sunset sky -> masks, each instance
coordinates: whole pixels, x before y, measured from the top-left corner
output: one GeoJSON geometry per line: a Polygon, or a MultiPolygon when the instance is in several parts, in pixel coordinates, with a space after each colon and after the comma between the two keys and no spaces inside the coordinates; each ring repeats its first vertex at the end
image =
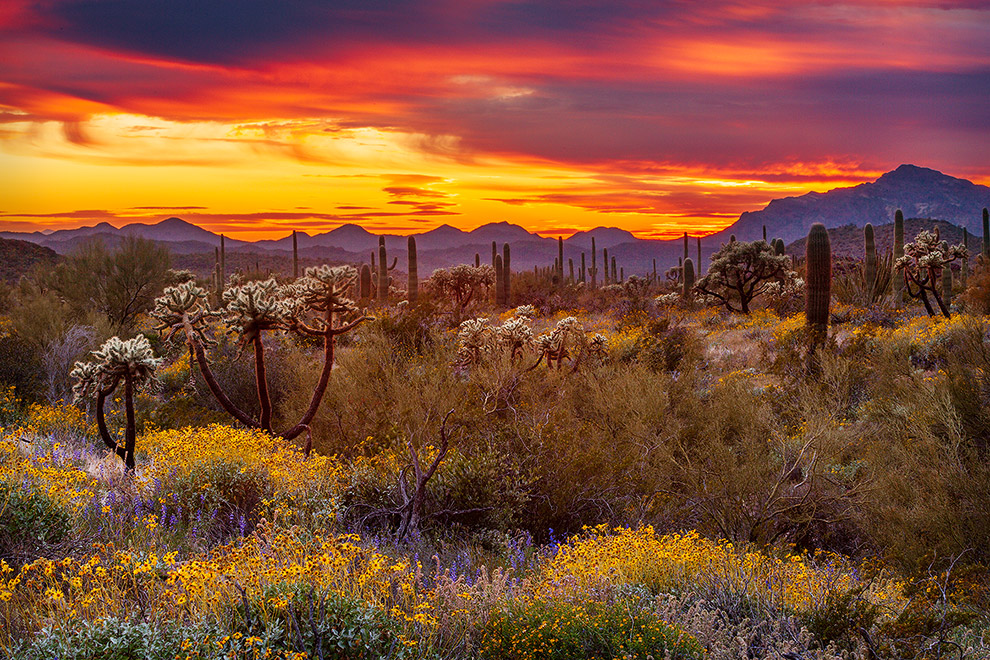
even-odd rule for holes
{"type": "Polygon", "coordinates": [[[0,5],[0,230],[27,230],[156,221],[172,214],[239,239],[280,237],[293,228],[315,233],[352,221],[376,232],[420,232],[445,223],[465,229],[503,219],[550,236],[603,225],[624,227],[645,238],[712,232],[777,197],[861,183],[907,162],[990,185],[990,2],[915,1],[829,2],[446,0],[416,2],[397,0],[235,0],[1,0],[0,5]]]}

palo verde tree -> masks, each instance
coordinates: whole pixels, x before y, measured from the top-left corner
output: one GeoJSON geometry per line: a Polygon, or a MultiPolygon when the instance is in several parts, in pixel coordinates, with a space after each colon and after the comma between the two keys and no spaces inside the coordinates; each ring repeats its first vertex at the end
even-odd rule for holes
{"type": "Polygon", "coordinates": [[[45,279],[45,284],[67,303],[78,316],[92,310],[104,315],[116,332],[125,334],[131,331],[138,316],[151,309],[156,298],[166,286],[175,282],[174,271],[170,271],[170,254],[168,249],[152,241],[137,237],[126,237],[116,249],[109,249],[99,240],[86,243],[53,270],[45,279]]]}
{"type": "Polygon", "coordinates": [[[482,288],[487,289],[496,283],[496,269],[489,265],[473,266],[463,264],[446,269],[438,269],[434,271],[428,282],[428,287],[437,294],[450,298],[453,304],[453,310],[454,322],[459,325],[462,314],[473,299],[480,297],[479,293],[482,288]]]}
{"type": "Polygon", "coordinates": [[[931,300],[933,299],[942,315],[948,319],[951,313],[939,290],[942,285],[942,272],[944,268],[949,268],[952,261],[968,256],[966,248],[961,244],[953,246],[944,245],[940,242],[938,227],[931,232],[923,230],[916,236],[914,241],[904,245],[904,255],[895,262],[895,268],[902,271],[908,293],[913,297],[921,299],[929,316],[936,316],[931,300]]]}
{"type": "MultiPolygon", "coordinates": [[[[327,389],[334,359],[336,337],[350,331],[370,317],[360,315],[354,302],[345,296],[356,278],[356,270],[350,266],[335,267],[325,266],[306,268],[305,276],[288,285],[280,285],[273,279],[232,286],[224,292],[225,307],[220,310],[210,310],[206,291],[192,283],[169,288],[158,300],[152,315],[160,321],[158,328],[169,339],[180,336],[184,338],[209,388],[223,409],[245,426],[272,433],[272,407],[266,375],[265,332],[282,332],[323,339],[323,367],[307,408],[299,421],[279,435],[290,441],[306,430],[317,412],[327,389]],[[205,350],[214,344],[206,330],[210,320],[221,318],[228,329],[238,336],[242,350],[249,348],[254,352],[256,389],[260,414],[255,418],[233,403],[215,379],[205,350]]],[[[306,442],[306,454],[311,450],[311,438],[306,442]]]]}
{"type": "Polygon", "coordinates": [[[785,256],[776,254],[773,248],[763,240],[752,242],[734,241],[724,244],[713,256],[707,273],[695,286],[696,291],[716,298],[730,310],[749,314],[751,302],[773,282],[786,284],[795,279],[796,274],[790,270],[790,260],[785,256]]]}
{"type": "Polygon", "coordinates": [[[123,459],[127,472],[135,469],[135,449],[136,427],[133,398],[138,389],[156,387],[155,372],[162,360],[155,357],[146,337],[139,335],[132,339],[125,341],[113,336],[99,349],[93,352],[94,361],[85,363],[78,361],[70,375],[77,381],[73,388],[76,400],[97,396],[96,415],[99,433],[106,446],[123,459]],[[126,419],[124,433],[123,445],[111,435],[107,427],[104,408],[106,399],[111,396],[122,383],[126,419]]]}

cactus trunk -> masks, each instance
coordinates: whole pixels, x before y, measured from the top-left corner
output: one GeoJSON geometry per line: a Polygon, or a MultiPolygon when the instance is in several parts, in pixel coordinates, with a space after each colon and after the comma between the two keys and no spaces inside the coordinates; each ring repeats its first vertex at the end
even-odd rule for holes
{"type": "Polygon", "coordinates": [[[877,257],[875,243],[875,236],[874,229],[871,223],[867,223],[864,229],[864,244],[865,254],[864,261],[865,267],[864,271],[867,302],[872,302],[875,294],[877,267],[877,257]]]}
{"type": "Polygon", "coordinates": [[[495,304],[500,307],[505,304],[505,290],[504,285],[503,262],[501,255],[496,254],[495,259],[495,304]]]}
{"type": "MultiPolygon", "coordinates": [[[[895,264],[898,259],[904,256],[904,220],[902,211],[898,209],[895,214],[894,227],[893,250],[893,260],[895,264]]],[[[904,276],[898,273],[896,267],[892,271],[892,283],[893,303],[895,308],[898,309],[902,306],[903,300],[904,276]]]]}
{"type": "Polygon", "coordinates": [[[683,261],[683,287],[682,294],[684,298],[689,298],[695,283],[695,272],[693,260],[688,258],[683,261]]]}
{"type": "Polygon", "coordinates": [[[296,230],[292,230],[293,263],[293,278],[298,280],[299,274],[298,247],[297,233],[296,230]]]}
{"type": "Polygon", "coordinates": [[[586,281],[586,262],[585,253],[582,251],[581,256],[580,281],[583,285],[586,281]]]}
{"type": "Polygon", "coordinates": [[[503,244],[503,290],[504,288],[503,301],[503,305],[511,305],[511,277],[510,254],[510,247],[508,243],[503,244]]]}
{"type": "Polygon", "coordinates": [[[982,230],[983,234],[982,251],[985,258],[990,258],[990,212],[987,207],[982,209],[982,230]]]}
{"type": "Polygon", "coordinates": [[[388,303],[388,292],[389,288],[388,279],[387,254],[384,235],[379,238],[379,255],[378,288],[378,299],[380,303],[384,305],[388,303]]]}
{"type": "Polygon", "coordinates": [[[823,224],[815,222],[810,229],[807,240],[806,261],[806,324],[809,340],[809,367],[814,365],[814,355],[817,349],[823,345],[827,337],[830,307],[831,267],[831,252],[829,235],[823,224]]]}
{"type": "Polygon", "coordinates": [[[416,242],[414,236],[409,236],[407,242],[408,258],[408,283],[407,287],[408,291],[408,300],[409,304],[415,304],[418,298],[418,286],[419,282],[418,273],[418,266],[416,242]]]}
{"type": "MultiPolygon", "coordinates": [[[[952,273],[951,264],[947,263],[942,267],[941,280],[942,298],[945,308],[950,310],[952,299],[952,273]]],[[[949,248],[947,241],[942,241],[941,248],[943,255],[947,255],[949,248]]]]}
{"type": "Polygon", "coordinates": [[[596,238],[592,237],[591,256],[591,285],[592,289],[596,289],[597,284],[596,250],[595,239],[596,238]]]}
{"type": "Polygon", "coordinates": [[[363,264],[360,269],[359,288],[359,298],[361,306],[365,306],[371,298],[372,292],[372,276],[371,269],[367,264],[363,264]]]}

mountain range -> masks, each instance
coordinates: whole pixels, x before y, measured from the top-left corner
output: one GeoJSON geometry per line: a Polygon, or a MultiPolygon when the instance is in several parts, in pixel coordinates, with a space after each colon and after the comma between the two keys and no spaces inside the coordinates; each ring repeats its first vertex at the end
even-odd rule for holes
{"type": "MultiPolygon", "coordinates": [[[[968,228],[975,237],[981,235],[981,209],[990,206],[990,188],[915,165],[902,165],[873,182],[771,201],[763,210],[744,212],[731,227],[702,239],[702,263],[732,234],[741,240],[761,239],[764,225],[770,237],[783,238],[787,244],[803,238],[814,221],[832,228],[846,226],[863,227],[868,221],[879,227],[891,222],[896,209],[901,208],[908,218],[933,218],[968,228]]],[[[489,223],[467,232],[446,224],[416,235],[420,273],[427,275],[434,269],[460,263],[473,263],[476,253],[483,264],[491,261],[491,243],[510,243],[513,270],[526,270],[552,264],[557,255],[557,239],[540,236],[508,222],[489,223]]],[[[155,224],[134,223],[118,228],[104,222],[93,226],[50,232],[0,232],[2,238],[25,240],[66,255],[85,241],[99,239],[112,246],[130,235],[166,243],[181,264],[188,262],[195,271],[210,272],[213,250],[221,244],[219,235],[173,216],[155,224]]],[[[570,258],[579,270],[582,253],[591,266],[590,239],[595,238],[599,261],[604,247],[628,275],[652,272],[654,258],[658,271],[668,268],[683,254],[683,240],[645,240],[614,226],[579,232],[564,240],[565,268],[570,258]]],[[[305,264],[319,261],[367,263],[377,250],[379,236],[356,224],[344,224],[330,231],[312,235],[298,231],[299,256],[305,264]]],[[[288,235],[280,239],[253,242],[225,239],[228,258],[240,263],[283,264],[274,270],[291,269],[292,236],[288,235]]],[[[405,271],[407,236],[385,234],[389,258],[398,257],[398,269],[405,271]]],[[[689,255],[697,259],[696,240],[690,239],[689,255]]]]}

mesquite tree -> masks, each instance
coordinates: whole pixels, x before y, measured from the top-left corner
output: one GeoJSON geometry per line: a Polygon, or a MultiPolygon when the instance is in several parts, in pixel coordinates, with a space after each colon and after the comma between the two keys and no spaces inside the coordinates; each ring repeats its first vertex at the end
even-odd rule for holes
{"type": "MultiPolygon", "coordinates": [[[[272,408],[266,375],[264,333],[275,331],[323,339],[323,366],[308,407],[298,422],[280,434],[286,440],[292,440],[304,431],[309,432],[309,425],[319,408],[327,388],[333,364],[336,337],[349,331],[370,317],[357,314],[357,306],[345,295],[356,278],[356,270],[350,266],[333,267],[325,266],[306,268],[305,276],[290,284],[281,286],[273,279],[234,286],[224,292],[225,307],[221,310],[211,310],[208,305],[206,292],[192,283],[170,288],[158,301],[153,316],[161,322],[158,328],[167,338],[184,337],[209,388],[224,410],[244,425],[271,433],[272,408]],[[254,354],[256,385],[260,414],[255,418],[239,408],[225,393],[214,376],[205,349],[214,344],[205,330],[210,319],[221,317],[228,328],[238,336],[242,349],[252,348],[254,354]]],[[[306,443],[306,454],[311,450],[311,437],[306,443]]]]}
{"type": "Polygon", "coordinates": [[[696,291],[715,297],[731,311],[750,313],[750,304],[754,298],[764,292],[768,285],[774,282],[785,284],[793,280],[796,276],[790,269],[790,261],[786,256],[776,255],[770,245],[761,240],[752,242],[734,241],[723,245],[713,256],[707,273],[695,286],[696,291]]]}
{"type": "Polygon", "coordinates": [[[932,232],[923,230],[916,237],[914,241],[904,246],[904,256],[895,261],[895,268],[903,272],[904,281],[909,295],[921,299],[929,316],[937,315],[928,296],[932,297],[942,315],[949,319],[951,313],[939,291],[941,285],[943,268],[949,268],[951,262],[967,256],[967,249],[962,245],[944,246],[940,242],[937,226],[932,232]]]}
{"type": "Polygon", "coordinates": [[[154,387],[157,383],[155,372],[162,360],[155,357],[146,337],[141,335],[125,341],[113,336],[99,349],[93,352],[95,361],[86,363],[77,362],[70,376],[78,381],[72,389],[76,400],[95,395],[97,399],[96,414],[99,433],[106,446],[122,459],[128,472],[135,469],[135,449],[136,429],[133,396],[138,389],[154,387]],[[124,388],[125,424],[123,445],[111,435],[107,427],[104,408],[107,397],[111,396],[122,383],[124,388]]]}

